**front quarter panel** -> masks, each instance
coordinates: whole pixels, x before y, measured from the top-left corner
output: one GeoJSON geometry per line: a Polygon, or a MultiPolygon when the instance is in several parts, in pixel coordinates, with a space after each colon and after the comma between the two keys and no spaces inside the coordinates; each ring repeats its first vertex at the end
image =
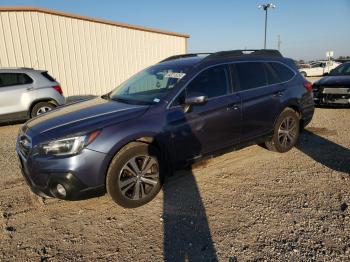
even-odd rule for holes
{"type": "Polygon", "coordinates": [[[106,171],[111,160],[120,149],[127,144],[140,138],[147,137],[155,138],[160,144],[164,145],[168,148],[170,147],[169,140],[165,131],[166,122],[164,116],[164,111],[158,108],[151,109],[145,114],[140,117],[103,128],[101,134],[86,148],[107,154],[105,161],[106,171]]]}

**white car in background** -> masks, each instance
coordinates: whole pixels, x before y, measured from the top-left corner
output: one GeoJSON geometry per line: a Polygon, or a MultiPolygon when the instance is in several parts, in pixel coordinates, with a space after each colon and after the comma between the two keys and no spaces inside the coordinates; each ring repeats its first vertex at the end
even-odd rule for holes
{"type": "Polygon", "coordinates": [[[26,120],[30,118],[35,117],[65,103],[65,99],[60,85],[53,77],[49,75],[47,71],[37,70],[30,68],[0,68],[0,123],[22,120],[26,120]]]}
{"type": "Polygon", "coordinates": [[[316,76],[323,76],[323,75],[328,73],[333,69],[340,65],[341,64],[334,61],[316,61],[310,63],[309,66],[306,66],[302,68],[299,68],[300,73],[305,77],[316,76]]]}

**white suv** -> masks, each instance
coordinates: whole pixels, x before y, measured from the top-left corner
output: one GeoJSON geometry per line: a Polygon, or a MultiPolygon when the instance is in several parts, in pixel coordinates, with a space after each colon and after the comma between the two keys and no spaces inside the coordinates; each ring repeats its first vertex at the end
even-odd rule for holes
{"type": "Polygon", "coordinates": [[[45,71],[41,70],[36,70],[29,68],[0,68],[0,122],[7,122],[11,121],[24,120],[37,116],[65,103],[65,99],[59,83],[45,71]]]}
{"type": "Polygon", "coordinates": [[[337,67],[337,66],[341,64],[334,61],[314,61],[316,62],[311,62],[309,65],[305,66],[302,67],[304,68],[299,68],[300,73],[305,77],[319,76],[323,76],[325,74],[331,72],[329,71],[337,67]]]}

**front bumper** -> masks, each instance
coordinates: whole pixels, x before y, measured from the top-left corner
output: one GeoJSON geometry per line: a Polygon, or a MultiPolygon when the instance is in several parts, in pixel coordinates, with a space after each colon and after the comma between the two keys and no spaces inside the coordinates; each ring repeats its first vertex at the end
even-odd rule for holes
{"type": "Polygon", "coordinates": [[[105,158],[105,154],[86,149],[85,149],[78,155],[63,158],[53,157],[45,157],[37,155],[24,154],[17,142],[16,150],[19,158],[21,171],[27,183],[35,194],[45,197],[54,197],[69,200],[77,200],[92,197],[105,193],[105,184],[103,163],[105,158]],[[65,190],[66,194],[61,194],[56,188],[59,183],[65,190]]]}

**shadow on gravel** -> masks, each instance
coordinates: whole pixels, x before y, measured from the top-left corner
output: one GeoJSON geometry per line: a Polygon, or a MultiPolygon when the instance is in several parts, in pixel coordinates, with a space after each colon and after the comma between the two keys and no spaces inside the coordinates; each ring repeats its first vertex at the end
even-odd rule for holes
{"type": "Polygon", "coordinates": [[[164,185],[163,189],[164,193],[163,215],[164,223],[164,261],[217,261],[216,251],[214,247],[207,218],[206,213],[195,178],[190,170],[186,170],[176,173],[176,175],[168,179],[164,185]]]}
{"type": "MultiPolygon", "coordinates": [[[[164,236],[163,243],[164,261],[218,261],[209,226],[205,208],[198,187],[196,180],[191,168],[186,170],[181,170],[171,177],[167,177],[163,186],[163,216],[164,236]]],[[[192,114],[185,114],[182,109],[176,109],[171,113],[169,113],[166,120],[170,129],[172,134],[177,137],[176,142],[172,146],[173,150],[182,161],[189,159],[201,154],[203,145],[197,136],[202,127],[202,122],[196,120],[192,114]]]]}
{"type": "Polygon", "coordinates": [[[331,109],[350,109],[350,105],[348,104],[329,104],[327,105],[315,105],[316,108],[331,109]]]}
{"type": "Polygon", "coordinates": [[[297,146],[298,149],[318,162],[324,165],[333,170],[350,174],[350,150],[316,134],[307,130],[305,130],[301,135],[300,143],[297,146]]]}
{"type": "Polygon", "coordinates": [[[8,126],[13,125],[22,124],[26,122],[26,120],[15,120],[17,121],[12,121],[2,122],[0,123],[0,127],[4,126],[8,126]]]}

